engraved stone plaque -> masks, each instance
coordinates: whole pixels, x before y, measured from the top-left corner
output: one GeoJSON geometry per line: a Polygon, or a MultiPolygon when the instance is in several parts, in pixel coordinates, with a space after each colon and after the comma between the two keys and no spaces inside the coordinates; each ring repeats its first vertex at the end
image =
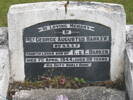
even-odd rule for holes
{"type": "Polygon", "coordinates": [[[23,43],[24,51],[25,71],[26,79],[34,80],[35,79],[39,76],[44,75],[50,76],[50,77],[54,76],[63,75],[69,77],[78,77],[86,79],[88,81],[101,81],[110,80],[110,69],[111,47],[111,29],[108,27],[97,23],[79,20],[56,20],[54,21],[50,21],[44,22],[25,28],[23,32],[23,43]]]}

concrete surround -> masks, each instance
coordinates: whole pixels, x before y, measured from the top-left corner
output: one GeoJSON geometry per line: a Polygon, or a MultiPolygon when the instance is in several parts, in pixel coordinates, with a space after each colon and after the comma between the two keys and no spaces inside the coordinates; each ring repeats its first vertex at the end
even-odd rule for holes
{"type": "Polygon", "coordinates": [[[127,30],[127,42],[126,46],[125,59],[125,71],[124,69],[125,73],[125,79],[126,87],[128,94],[128,95],[130,99],[131,100],[133,100],[133,25],[128,25],[126,26],[127,30]]]}
{"type": "Polygon", "coordinates": [[[9,55],[7,43],[7,27],[0,27],[0,100],[5,100],[7,94],[9,82],[10,74],[10,70],[9,59],[9,55]]]}

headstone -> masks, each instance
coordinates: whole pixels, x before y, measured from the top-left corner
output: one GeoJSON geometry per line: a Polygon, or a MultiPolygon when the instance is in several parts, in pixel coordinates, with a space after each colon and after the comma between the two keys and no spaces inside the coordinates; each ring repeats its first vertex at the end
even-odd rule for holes
{"type": "Polygon", "coordinates": [[[126,87],[128,94],[128,95],[130,99],[131,100],[133,100],[133,44],[132,40],[133,36],[133,25],[128,25],[127,28],[127,43],[126,47],[125,60],[125,79],[126,87]]]}
{"type": "Polygon", "coordinates": [[[64,75],[71,77],[81,77],[89,81],[96,81],[115,80],[121,77],[121,73],[123,72],[124,57],[125,35],[125,26],[126,22],[124,9],[121,5],[105,3],[89,2],[70,2],[69,6],[64,6],[66,2],[39,2],[41,3],[22,4],[18,5],[14,5],[10,7],[8,15],[9,37],[9,47],[11,54],[11,72],[14,80],[18,81],[22,81],[26,78],[27,79],[34,80],[39,76],[45,75],[50,76],[64,75]]]}
{"type": "Polygon", "coordinates": [[[8,39],[4,38],[7,36],[5,36],[7,33],[7,28],[2,28],[4,27],[0,28],[0,93],[0,100],[6,100],[7,90],[8,92],[9,79],[10,75],[9,74],[9,57],[8,48],[6,44],[4,44],[8,42],[6,40],[8,39]],[[5,41],[3,42],[1,42],[1,41],[5,41]]]}

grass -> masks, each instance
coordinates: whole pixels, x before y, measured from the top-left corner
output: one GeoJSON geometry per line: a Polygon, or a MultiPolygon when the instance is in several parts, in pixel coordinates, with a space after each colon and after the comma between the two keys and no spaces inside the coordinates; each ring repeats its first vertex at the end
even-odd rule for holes
{"type": "MultiPolygon", "coordinates": [[[[0,0],[0,26],[7,26],[7,13],[10,6],[14,4],[27,3],[35,2],[50,1],[54,1],[52,0],[0,0]]],[[[103,2],[116,3],[124,5],[125,11],[126,11],[127,19],[127,23],[129,24],[133,24],[133,0],[76,0],[79,1],[92,1],[103,2]]],[[[58,0],[54,0],[56,1],[58,0]]]]}

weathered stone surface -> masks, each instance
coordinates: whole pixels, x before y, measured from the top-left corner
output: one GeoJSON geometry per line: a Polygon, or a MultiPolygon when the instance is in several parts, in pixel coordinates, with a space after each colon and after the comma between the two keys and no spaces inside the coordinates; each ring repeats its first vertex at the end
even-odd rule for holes
{"type": "Polygon", "coordinates": [[[0,100],[4,100],[6,98],[9,82],[9,76],[10,78],[9,73],[9,59],[8,46],[7,48],[8,41],[7,36],[8,34],[7,27],[0,27],[0,100]]]}
{"type": "Polygon", "coordinates": [[[129,43],[133,43],[133,25],[126,25],[127,37],[127,42],[129,43]]]}
{"type": "Polygon", "coordinates": [[[0,27],[0,45],[7,45],[8,43],[8,38],[7,40],[8,35],[8,31],[7,27],[0,27]]]}
{"type": "Polygon", "coordinates": [[[29,90],[23,90],[19,92],[16,93],[14,97],[15,100],[56,100],[57,96],[63,95],[69,98],[67,99],[70,100],[126,100],[125,97],[125,93],[124,91],[120,91],[111,89],[107,89],[103,87],[85,87],[87,88],[75,89],[54,89],[40,90],[42,89],[38,90],[33,90],[27,91],[29,90]]]}
{"type": "Polygon", "coordinates": [[[133,100],[133,44],[129,43],[128,43],[126,48],[125,61],[125,76],[126,90],[127,88],[128,95],[130,99],[131,100],[133,100]]]}
{"type": "Polygon", "coordinates": [[[125,33],[126,29],[125,28],[126,22],[125,13],[122,5],[105,3],[89,2],[70,2],[70,3],[67,8],[67,13],[64,6],[66,2],[62,1],[64,2],[45,2],[26,4],[14,5],[10,7],[8,15],[9,42],[9,46],[11,54],[11,72],[14,79],[14,80],[19,81],[23,81],[25,77],[24,70],[24,65],[23,38],[22,40],[23,34],[23,29],[32,25],[43,22],[47,21],[56,20],[68,20],[72,19],[77,20],[83,20],[98,23],[106,26],[111,28],[112,41],[111,42],[111,65],[110,72],[111,80],[115,80],[120,77],[122,72],[123,72],[124,59],[125,39],[125,33]]]}
{"type": "Polygon", "coordinates": [[[9,57],[8,48],[6,46],[2,46],[2,49],[0,46],[0,100],[4,100],[7,94],[8,87],[9,83],[9,76],[10,78],[9,73],[9,57]]]}

